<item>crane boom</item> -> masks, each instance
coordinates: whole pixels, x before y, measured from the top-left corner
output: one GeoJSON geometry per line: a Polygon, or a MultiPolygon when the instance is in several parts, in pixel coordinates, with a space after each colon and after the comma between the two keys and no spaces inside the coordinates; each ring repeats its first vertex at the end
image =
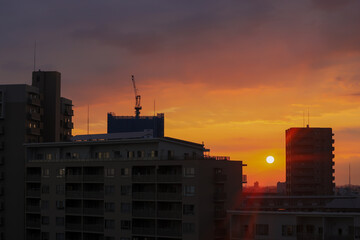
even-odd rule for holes
{"type": "Polygon", "coordinates": [[[139,117],[140,115],[140,110],[142,109],[141,104],[141,97],[138,93],[138,91],[136,87],[134,76],[133,74],[132,76],[132,80],[135,96],[135,111],[136,117],[139,117]]]}

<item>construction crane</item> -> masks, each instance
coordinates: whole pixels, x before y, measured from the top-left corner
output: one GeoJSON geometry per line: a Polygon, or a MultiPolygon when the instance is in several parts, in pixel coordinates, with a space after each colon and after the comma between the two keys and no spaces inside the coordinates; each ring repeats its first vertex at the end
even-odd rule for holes
{"type": "Polygon", "coordinates": [[[137,119],[140,115],[140,111],[142,108],[140,104],[141,98],[142,97],[138,94],[135,82],[134,75],[132,75],[132,80],[135,96],[135,101],[136,99],[135,106],[135,111],[136,117],[137,119]]]}

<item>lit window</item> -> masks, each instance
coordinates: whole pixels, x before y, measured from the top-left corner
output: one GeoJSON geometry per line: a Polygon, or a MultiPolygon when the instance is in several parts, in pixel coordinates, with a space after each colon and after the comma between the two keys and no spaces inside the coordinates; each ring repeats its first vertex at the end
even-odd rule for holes
{"type": "Polygon", "coordinates": [[[120,172],[121,176],[129,176],[129,168],[121,168],[121,174],[120,172]]]}
{"type": "Polygon", "coordinates": [[[51,153],[47,153],[45,156],[46,160],[52,160],[53,159],[53,155],[51,153]]]}
{"type": "Polygon", "coordinates": [[[65,175],[65,168],[59,168],[61,169],[57,169],[57,178],[63,178],[65,175]]]}
{"type": "Polygon", "coordinates": [[[108,177],[114,177],[115,175],[115,169],[113,168],[105,168],[105,176],[108,177]]]}
{"type": "Polygon", "coordinates": [[[45,177],[49,177],[50,175],[50,169],[48,168],[42,168],[42,176],[45,177]]]}
{"type": "Polygon", "coordinates": [[[156,150],[152,150],[151,155],[151,157],[155,158],[153,157],[158,157],[158,151],[156,150]]]}

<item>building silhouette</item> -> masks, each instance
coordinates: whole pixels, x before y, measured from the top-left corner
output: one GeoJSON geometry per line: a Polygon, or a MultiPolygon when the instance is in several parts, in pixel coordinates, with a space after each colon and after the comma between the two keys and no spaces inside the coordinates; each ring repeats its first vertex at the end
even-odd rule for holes
{"type": "Polygon", "coordinates": [[[107,119],[108,123],[107,133],[121,133],[138,132],[142,132],[145,130],[153,130],[153,137],[164,137],[164,114],[162,113],[157,114],[157,116],[117,116],[113,113],[108,113],[107,119]]]}
{"type": "Polygon", "coordinates": [[[24,193],[25,185],[24,181],[25,167],[25,150],[24,143],[31,143],[49,141],[63,141],[71,139],[72,123],[72,104],[71,100],[60,97],[60,73],[56,72],[47,72],[39,71],[32,74],[32,85],[23,84],[13,85],[0,85],[0,212],[0,239],[24,239],[25,234],[24,229],[24,193]]]}
{"type": "Polygon", "coordinates": [[[334,178],[334,171],[333,167],[334,165],[333,142],[334,144],[332,129],[330,128],[313,128],[308,127],[304,128],[291,128],[286,130],[286,191],[288,195],[333,195],[335,187],[334,178]]]}
{"type": "Polygon", "coordinates": [[[71,143],[40,143],[27,145],[26,178],[26,240],[42,239],[93,240],[112,240],[116,239],[127,240],[180,240],[225,239],[227,232],[226,210],[234,206],[242,190],[242,161],[232,161],[227,157],[212,157],[204,155],[207,151],[203,145],[172,138],[157,138],[117,139],[87,140],[83,138],[71,143]]]}

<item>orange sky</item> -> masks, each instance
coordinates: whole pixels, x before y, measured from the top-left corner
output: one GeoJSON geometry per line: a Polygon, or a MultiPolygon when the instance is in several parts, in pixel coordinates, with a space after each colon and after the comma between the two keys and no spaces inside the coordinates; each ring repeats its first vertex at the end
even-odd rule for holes
{"type": "Polygon", "coordinates": [[[148,0],[128,1],[51,1],[32,2],[22,0],[3,3],[0,9],[0,27],[6,33],[1,37],[0,53],[7,58],[0,58],[0,83],[32,83],[30,78],[33,67],[34,42],[37,42],[36,69],[61,71],[62,75],[62,95],[73,100],[75,112],[75,125],[74,134],[86,134],[87,105],[90,104],[90,133],[106,133],[106,112],[114,112],[118,115],[134,115],[134,98],[130,75],[135,75],[137,85],[142,97],[143,115],[153,115],[153,100],[156,99],[156,112],[165,112],[165,135],[205,144],[213,155],[226,155],[235,160],[242,160],[248,165],[245,169],[250,186],[257,180],[262,185],[274,185],[278,181],[284,181],[285,158],[285,132],[286,128],[303,126],[303,113],[310,110],[310,127],[332,127],[335,134],[335,171],[336,183],[340,185],[348,183],[348,164],[352,166],[352,183],[360,185],[360,175],[355,174],[360,168],[360,30],[360,0],[329,0],[275,1],[249,0],[228,2],[215,0],[185,1],[148,0]],[[275,163],[271,165],[264,163],[267,155],[275,156],[275,163]]]}

